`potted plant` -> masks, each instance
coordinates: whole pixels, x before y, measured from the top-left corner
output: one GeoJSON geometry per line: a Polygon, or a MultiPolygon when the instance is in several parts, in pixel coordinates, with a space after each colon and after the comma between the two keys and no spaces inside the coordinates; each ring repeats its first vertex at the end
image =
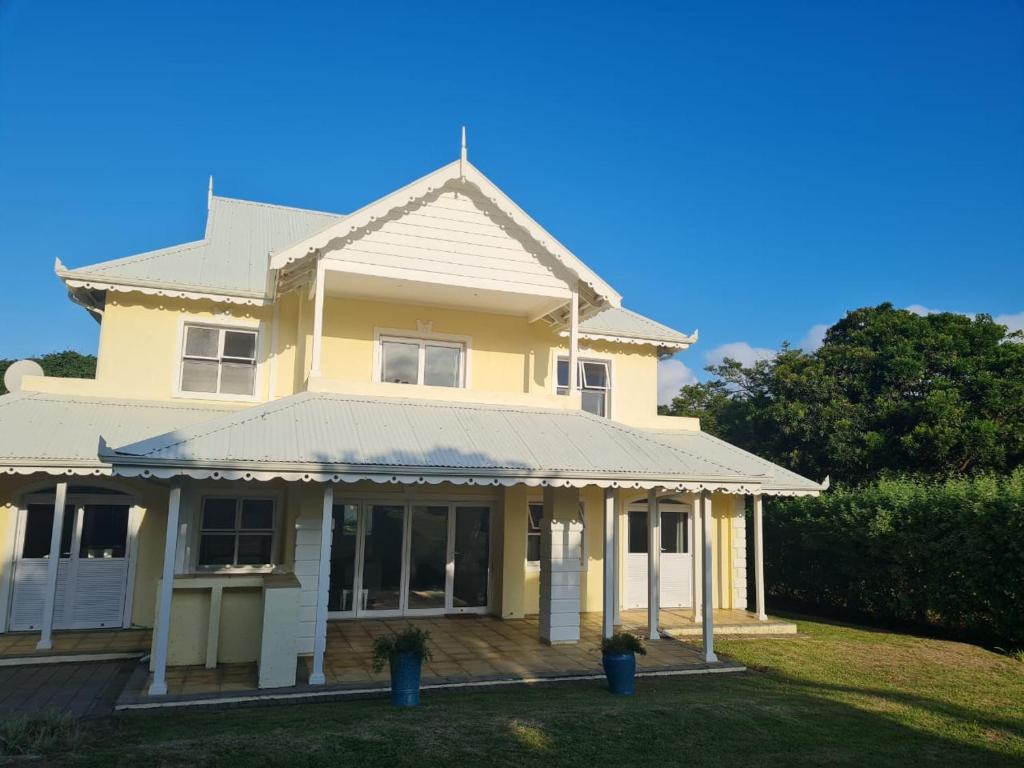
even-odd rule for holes
{"type": "Polygon", "coordinates": [[[640,638],[628,632],[618,632],[611,637],[602,639],[602,662],[611,693],[621,695],[633,695],[635,691],[636,654],[646,655],[646,650],[640,638]]]}
{"type": "Polygon", "coordinates": [[[373,649],[373,670],[378,673],[386,664],[390,666],[392,705],[400,707],[411,707],[419,704],[422,659],[431,660],[432,656],[428,646],[429,633],[413,627],[402,632],[380,636],[375,639],[373,649]]]}

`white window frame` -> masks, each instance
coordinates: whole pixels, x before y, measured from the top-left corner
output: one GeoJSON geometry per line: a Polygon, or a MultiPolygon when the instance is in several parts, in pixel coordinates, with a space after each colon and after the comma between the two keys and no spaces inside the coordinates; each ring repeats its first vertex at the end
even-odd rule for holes
{"type": "Polygon", "coordinates": [[[543,518],[543,500],[529,500],[527,504],[527,519],[526,524],[527,537],[526,560],[526,566],[528,570],[539,571],[540,567],[540,560],[529,560],[529,543],[531,537],[535,537],[540,541],[541,533],[539,527],[536,531],[532,530],[532,518],[529,507],[540,506],[542,510],[542,520],[543,518]]]}
{"type": "MultiPolygon", "coordinates": [[[[600,356],[589,354],[578,358],[578,375],[577,380],[581,393],[585,388],[591,391],[601,391],[597,388],[586,387],[585,370],[584,363],[593,363],[605,365],[607,385],[604,389],[605,395],[605,418],[612,418],[613,414],[614,370],[613,359],[609,356],[600,356]]],[[[553,390],[556,395],[564,395],[568,394],[568,388],[559,386],[558,379],[558,363],[562,361],[569,362],[569,355],[558,352],[554,355],[553,368],[553,390]]]]}
{"type": "MultiPolygon", "coordinates": [[[[529,537],[534,536],[540,537],[541,531],[531,531],[530,506],[543,506],[543,500],[541,496],[527,499],[527,516],[526,525],[527,543],[526,554],[524,558],[525,566],[528,571],[540,571],[540,561],[529,561],[529,537]]],[[[579,501],[579,514],[578,521],[582,524],[580,554],[581,572],[585,572],[587,568],[588,558],[586,550],[586,505],[582,497],[579,501]]]]}
{"type": "Polygon", "coordinates": [[[425,332],[414,332],[392,329],[376,328],[374,332],[373,361],[373,382],[378,383],[395,384],[391,382],[385,382],[383,378],[383,342],[393,342],[419,345],[417,375],[416,384],[396,384],[398,386],[430,387],[434,389],[468,389],[470,385],[471,357],[471,336],[425,332]],[[442,346],[460,349],[459,384],[455,387],[446,387],[424,384],[425,346],[442,346]]]}
{"type": "MultiPolygon", "coordinates": [[[[227,322],[220,322],[206,318],[189,316],[180,319],[178,331],[177,357],[174,373],[173,393],[175,397],[204,400],[216,400],[242,402],[259,402],[263,368],[261,350],[263,335],[260,321],[256,319],[232,318],[227,322]],[[182,385],[187,337],[188,327],[201,327],[219,331],[218,355],[217,362],[223,364],[223,349],[227,331],[247,332],[255,334],[254,356],[254,382],[252,395],[247,395],[216,392],[197,392],[183,389],[182,385]]],[[[218,367],[218,390],[220,386],[221,368],[218,367]]],[[[190,356],[190,359],[213,359],[190,356]]]]}
{"type": "Polygon", "coordinates": [[[273,494],[208,493],[199,495],[195,518],[195,538],[193,571],[197,573],[262,573],[272,571],[279,563],[279,554],[278,550],[280,503],[278,497],[273,494]],[[251,530],[257,533],[263,533],[268,529],[240,529],[242,505],[246,501],[269,501],[272,505],[271,550],[271,564],[247,564],[237,565],[201,564],[200,560],[201,554],[202,538],[204,534],[203,521],[203,514],[206,501],[211,499],[234,500],[236,505],[235,514],[235,526],[229,534],[227,529],[210,529],[211,535],[221,535],[225,536],[233,534],[235,545],[234,559],[237,560],[238,538],[246,530],[251,530]]]}

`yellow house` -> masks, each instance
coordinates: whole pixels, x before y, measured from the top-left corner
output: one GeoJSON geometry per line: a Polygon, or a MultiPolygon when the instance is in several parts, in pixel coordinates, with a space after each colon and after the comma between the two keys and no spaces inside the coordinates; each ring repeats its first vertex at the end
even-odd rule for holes
{"type": "MultiPolygon", "coordinates": [[[[624,308],[620,295],[469,163],[463,146],[460,159],[348,215],[324,213],[214,196],[211,182],[205,235],[194,242],[74,269],[55,266],[72,299],[101,324],[95,380],[12,377],[12,393],[0,399],[0,632],[38,632],[40,650],[51,647],[55,629],[152,627],[150,695],[165,694],[168,666],[257,661],[260,687],[295,686],[297,658],[309,665],[308,685],[322,684],[329,622],[483,613],[510,620],[536,615],[539,637],[550,645],[579,642],[582,617],[597,615],[609,635],[625,611],[645,610],[649,637],[658,638],[666,610],[686,615],[703,631],[705,660],[713,663],[713,609],[747,610],[746,505],[750,499],[758,538],[762,495],[819,494],[820,485],[705,434],[695,420],[657,415],[657,362],[697,340],[624,308]]],[[[758,556],[753,619],[765,618],[758,556]]]]}

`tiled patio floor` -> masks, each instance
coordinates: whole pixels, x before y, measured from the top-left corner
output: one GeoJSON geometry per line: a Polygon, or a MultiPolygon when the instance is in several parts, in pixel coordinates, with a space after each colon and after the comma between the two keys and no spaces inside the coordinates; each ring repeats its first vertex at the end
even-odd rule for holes
{"type": "Polygon", "coordinates": [[[57,631],[53,633],[53,648],[45,652],[35,649],[40,637],[39,632],[21,632],[0,634],[0,660],[25,657],[48,657],[66,655],[144,653],[149,651],[151,633],[149,629],[121,629],[107,630],[57,631]]]}
{"type": "MultiPolygon", "coordinates": [[[[578,644],[550,646],[540,641],[537,618],[506,620],[480,615],[429,618],[329,621],[325,667],[326,685],[308,687],[309,659],[300,659],[296,687],[258,690],[255,664],[221,665],[211,671],[202,667],[174,667],[167,670],[168,696],[154,699],[145,695],[150,677],[141,664],[119,700],[119,708],[213,700],[237,701],[255,697],[298,698],[335,694],[340,695],[388,689],[389,670],[372,671],[372,646],[375,636],[413,626],[430,632],[433,659],[423,664],[423,686],[480,685],[602,675],[600,647],[601,625],[600,613],[582,616],[581,640],[578,644]]],[[[698,673],[743,670],[727,660],[711,665],[705,664],[696,645],[666,637],[648,644],[648,655],[637,658],[639,673],[698,673]]],[[[645,619],[646,612],[624,612],[624,628],[640,631],[636,619],[645,619]]]]}

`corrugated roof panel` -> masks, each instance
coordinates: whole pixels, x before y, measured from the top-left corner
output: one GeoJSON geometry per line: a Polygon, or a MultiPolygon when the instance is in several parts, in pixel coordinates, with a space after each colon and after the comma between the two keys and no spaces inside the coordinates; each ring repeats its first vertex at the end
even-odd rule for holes
{"type": "Polygon", "coordinates": [[[608,307],[580,323],[580,329],[582,333],[645,339],[673,344],[688,344],[692,341],[691,337],[653,320],[623,307],[608,307]]]}

